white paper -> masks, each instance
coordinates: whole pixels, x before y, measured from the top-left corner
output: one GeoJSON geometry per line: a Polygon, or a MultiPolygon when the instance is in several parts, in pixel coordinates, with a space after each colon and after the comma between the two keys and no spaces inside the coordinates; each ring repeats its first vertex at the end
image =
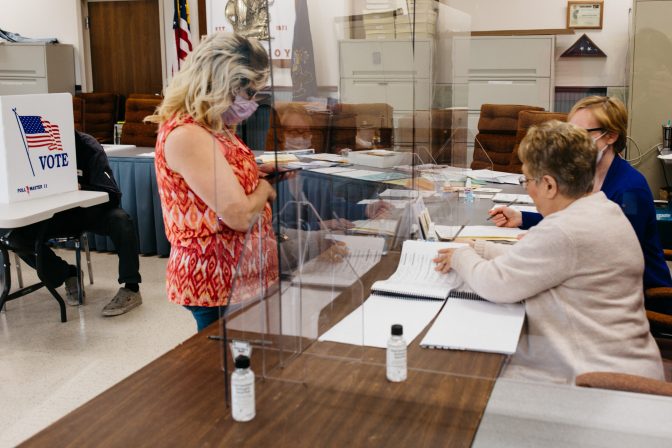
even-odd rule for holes
{"type": "Polygon", "coordinates": [[[372,290],[417,297],[440,299],[445,299],[452,289],[462,289],[463,282],[455,272],[441,273],[435,270],[435,264],[433,260],[437,255],[439,250],[445,248],[457,248],[466,246],[466,244],[458,243],[420,241],[408,240],[403,243],[402,251],[397,269],[393,275],[386,280],[378,281],[372,285],[372,290]]]}
{"type": "MultiPolygon", "coordinates": [[[[490,238],[495,239],[506,239],[517,240],[517,235],[525,232],[520,229],[516,228],[499,227],[492,225],[494,226],[465,226],[459,234],[458,237],[465,238],[477,238],[486,239],[490,238]]],[[[452,239],[462,226],[455,226],[435,225],[435,230],[440,239],[452,239]]]]}
{"type": "Polygon", "coordinates": [[[380,198],[416,198],[419,196],[424,197],[428,197],[432,196],[436,193],[432,191],[404,190],[405,189],[388,189],[378,194],[380,198]]]}
{"type": "Polygon", "coordinates": [[[333,174],[345,172],[353,171],[356,169],[339,166],[334,166],[336,167],[327,167],[323,168],[311,169],[312,172],[316,172],[324,174],[333,174]]]}
{"type": "Polygon", "coordinates": [[[524,304],[497,304],[481,300],[474,300],[449,298],[434,323],[421,342],[421,346],[432,348],[455,349],[507,354],[513,354],[516,350],[525,314],[524,304]]]}
{"type": "Polygon", "coordinates": [[[395,298],[372,295],[363,304],[320,337],[319,341],[329,341],[355,345],[385,348],[390,335],[391,325],[396,324],[403,324],[404,338],[408,346],[413,341],[441,309],[443,301],[395,298]]]}
{"type": "Polygon", "coordinates": [[[294,272],[293,282],[305,285],[314,285],[340,287],[346,287],[351,285],[380,261],[384,247],[385,239],[371,236],[332,235],[331,239],[345,243],[348,249],[347,256],[335,261],[315,257],[294,272]]]}
{"type": "Polygon", "coordinates": [[[512,202],[515,198],[515,203],[520,204],[530,204],[534,205],[532,198],[528,195],[522,194],[498,193],[493,197],[493,202],[498,202],[507,203],[512,202]]]}

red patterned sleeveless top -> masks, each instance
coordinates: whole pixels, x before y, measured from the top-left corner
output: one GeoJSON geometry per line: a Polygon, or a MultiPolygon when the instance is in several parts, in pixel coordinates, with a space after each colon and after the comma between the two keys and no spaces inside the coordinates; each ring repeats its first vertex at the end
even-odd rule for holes
{"type": "MultiPolygon", "coordinates": [[[[168,298],[173,303],[190,306],[219,306],[241,302],[260,294],[262,285],[266,288],[278,279],[277,246],[271,223],[272,215],[270,205],[266,204],[258,224],[253,226],[248,239],[245,233],[228,228],[212,209],[191,189],[182,176],[168,168],[165,157],[165,141],[170,132],[181,125],[196,124],[191,117],[172,118],[162,124],[158,133],[155,157],[156,173],[166,234],[171,246],[167,269],[166,283],[168,298]]],[[[248,196],[256,189],[259,181],[258,170],[253,153],[233,133],[225,132],[218,134],[212,134],[243,189],[248,196]]]]}

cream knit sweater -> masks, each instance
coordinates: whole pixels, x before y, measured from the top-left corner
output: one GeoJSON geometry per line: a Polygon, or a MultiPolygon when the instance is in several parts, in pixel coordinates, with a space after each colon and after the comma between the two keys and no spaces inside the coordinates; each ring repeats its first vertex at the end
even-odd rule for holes
{"type": "Polygon", "coordinates": [[[660,351],[650,333],[643,304],[642,279],[644,263],[642,253],[634,231],[618,206],[599,192],[575,201],[565,209],[547,216],[520,241],[512,246],[479,241],[475,247],[458,249],[452,259],[452,267],[479,295],[494,302],[507,303],[525,301],[526,323],[517,349],[505,371],[505,376],[573,383],[575,375],[591,371],[607,371],[634,374],[664,380],[660,351]]]}

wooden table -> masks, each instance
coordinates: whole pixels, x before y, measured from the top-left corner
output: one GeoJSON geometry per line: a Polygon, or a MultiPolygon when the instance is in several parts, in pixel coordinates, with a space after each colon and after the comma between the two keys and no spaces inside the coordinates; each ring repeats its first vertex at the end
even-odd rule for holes
{"type": "MultiPolygon", "coordinates": [[[[234,423],[226,407],[220,343],[207,338],[220,331],[215,324],[79,408],[27,441],[24,446],[200,446],[313,447],[317,446],[418,447],[458,447],[471,445],[493,386],[505,359],[503,355],[421,349],[418,344],[420,337],[409,347],[409,376],[405,383],[390,383],[385,380],[384,350],[315,341],[302,353],[264,379],[257,378],[256,389],[257,416],[252,422],[234,423]]],[[[397,265],[398,253],[388,255],[362,278],[366,296],[373,280],[388,277],[397,265]]],[[[350,299],[346,289],[320,317],[320,321],[331,321],[348,312],[350,299]]],[[[253,369],[259,374],[261,355],[253,351],[253,369]]]]}

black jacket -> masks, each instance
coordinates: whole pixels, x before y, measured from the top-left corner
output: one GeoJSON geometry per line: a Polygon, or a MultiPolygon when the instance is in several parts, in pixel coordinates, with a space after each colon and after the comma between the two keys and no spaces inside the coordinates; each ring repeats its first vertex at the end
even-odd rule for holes
{"type": "Polygon", "coordinates": [[[81,190],[108,192],[110,199],[109,205],[112,207],[118,207],[120,203],[122,194],[114,178],[105,152],[101,144],[92,136],[75,130],[76,157],[78,180],[81,190]]]}

